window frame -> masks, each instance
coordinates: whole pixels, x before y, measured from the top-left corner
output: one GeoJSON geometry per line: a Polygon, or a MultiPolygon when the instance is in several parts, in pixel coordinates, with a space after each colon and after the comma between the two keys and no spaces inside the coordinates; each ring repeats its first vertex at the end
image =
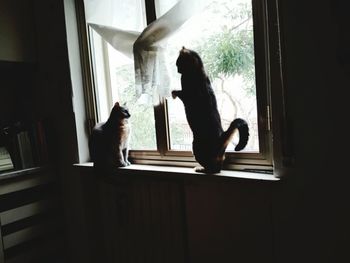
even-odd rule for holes
{"type": "MultiPolygon", "coordinates": [[[[273,172],[276,166],[290,159],[288,152],[288,143],[283,143],[281,134],[287,134],[285,125],[286,113],[285,108],[282,66],[282,52],[278,0],[252,0],[256,81],[256,94],[258,115],[259,153],[237,152],[226,152],[226,159],[223,169],[252,171],[273,172]],[[274,140],[271,139],[274,134],[274,140]]],[[[170,141],[168,127],[166,99],[162,99],[159,105],[155,106],[154,110],[157,150],[130,150],[129,155],[133,163],[193,167],[196,162],[191,152],[170,150],[170,141]]],[[[94,85],[95,81],[92,65],[90,34],[85,18],[83,0],[76,0],[82,63],[86,106],[88,131],[90,132],[98,119],[96,89],[94,85]]],[[[156,19],[155,1],[145,1],[146,20],[148,25],[156,19]]]]}

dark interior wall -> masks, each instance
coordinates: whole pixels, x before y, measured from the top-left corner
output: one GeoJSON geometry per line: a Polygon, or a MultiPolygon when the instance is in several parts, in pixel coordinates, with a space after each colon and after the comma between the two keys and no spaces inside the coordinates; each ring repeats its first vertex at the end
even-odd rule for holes
{"type": "Polygon", "coordinates": [[[291,121],[295,162],[294,170],[290,176],[281,182],[281,187],[277,189],[274,195],[275,248],[276,262],[341,262],[350,261],[346,248],[350,243],[349,213],[348,204],[349,197],[347,170],[348,129],[346,125],[346,108],[347,102],[346,89],[350,87],[349,75],[349,44],[349,35],[345,25],[350,25],[349,14],[346,14],[349,4],[344,1],[281,1],[281,12],[283,37],[285,76],[285,82],[287,97],[287,112],[291,121]]]}
{"type": "Polygon", "coordinates": [[[37,41],[37,71],[35,87],[33,92],[37,102],[39,102],[34,109],[37,117],[47,120],[48,130],[51,132],[50,137],[51,158],[56,171],[61,179],[64,207],[65,229],[67,239],[65,243],[67,253],[72,262],[87,262],[84,242],[85,238],[83,230],[81,228],[83,221],[79,196],[79,186],[70,172],[73,163],[78,162],[77,136],[75,118],[72,99],[72,87],[68,54],[64,7],[64,1],[50,0],[34,0],[35,24],[38,32],[37,41]]]}
{"type": "Polygon", "coordinates": [[[77,161],[77,148],[74,115],[72,100],[72,92],[70,75],[64,14],[63,1],[46,0],[34,0],[35,23],[37,30],[37,46],[38,52],[36,60],[37,68],[35,87],[33,93],[37,102],[41,102],[35,105],[34,110],[36,116],[40,119],[47,119],[49,127],[52,132],[54,153],[56,162],[60,167],[69,165],[77,161]]]}
{"type": "Polygon", "coordinates": [[[33,6],[33,1],[29,0],[27,1],[13,0],[15,1],[3,0],[0,5],[0,95],[0,127],[12,124],[15,121],[19,121],[33,118],[31,111],[33,104],[32,92],[33,92],[35,68],[34,64],[36,52],[36,29],[34,21],[33,6]]]}
{"type": "Polygon", "coordinates": [[[75,119],[72,102],[71,79],[70,77],[63,1],[49,0],[1,0],[0,10],[0,124],[4,125],[13,121],[25,119],[44,120],[47,128],[47,137],[53,173],[59,176],[64,202],[64,217],[66,221],[61,223],[68,234],[64,244],[66,249],[60,253],[70,255],[74,263],[74,253],[79,253],[79,246],[75,244],[74,235],[69,234],[80,228],[81,221],[77,222],[75,220],[79,205],[75,210],[71,208],[79,196],[76,189],[77,184],[74,184],[74,179],[69,176],[69,169],[73,163],[77,162],[77,136],[75,128],[75,119]]]}
{"type": "Polygon", "coordinates": [[[14,121],[22,121],[32,119],[33,115],[30,109],[32,109],[34,105],[33,96],[34,77],[35,71],[35,66],[28,63],[15,63],[2,61],[0,64],[0,72],[1,79],[0,90],[1,94],[0,99],[0,127],[2,127],[13,124],[14,121]]]}
{"type": "Polygon", "coordinates": [[[76,126],[75,115],[72,98],[73,94],[72,89],[67,43],[67,38],[64,9],[64,1],[50,0],[35,0],[36,23],[38,32],[38,49],[40,52],[37,57],[39,68],[38,73],[36,94],[40,103],[37,109],[37,114],[49,119],[50,130],[53,132],[53,151],[57,169],[61,179],[65,214],[65,227],[67,239],[65,244],[67,249],[65,252],[69,255],[71,262],[88,262],[88,254],[86,250],[86,234],[84,228],[84,215],[82,211],[82,203],[80,199],[80,186],[76,178],[71,172],[72,164],[78,163],[78,150],[76,126]]]}
{"type": "Polygon", "coordinates": [[[254,262],[269,263],[274,262],[274,249],[273,251],[274,237],[272,231],[273,227],[271,197],[274,189],[279,186],[278,181],[274,182],[254,180],[240,180],[237,178],[217,178],[212,178],[214,179],[202,178],[185,183],[186,217],[186,223],[188,234],[187,240],[188,246],[189,262],[194,263],[205,263],[218,262],[222,263],[237,262],[254,262]]]}
{"type": "Polygon", "coordinates": [[[18,0],[2,0],[0,6],[0,44],[0,56],[1,60],[10,61],[35,61],[35,46],[36,30],[33,18],[33,1],[31,0],[26,1],[18,0]]]}

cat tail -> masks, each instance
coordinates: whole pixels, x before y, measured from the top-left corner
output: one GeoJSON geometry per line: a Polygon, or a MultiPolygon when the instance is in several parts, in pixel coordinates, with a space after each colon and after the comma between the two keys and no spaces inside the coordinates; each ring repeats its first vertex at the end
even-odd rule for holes
{"type": "Polygon", "coordinates": [[[233,136],[238,129],[239,135],[239,141],[235,148],[235,151],[239,151],[243,149],[247,145],[249,137],[249,128],[247,123],[244,119],[237,118],[232,122],[227,130],[223,133],[222,140],[223,141],[222,150],[225,151],[228,145],[231,141],[233,136]]]}

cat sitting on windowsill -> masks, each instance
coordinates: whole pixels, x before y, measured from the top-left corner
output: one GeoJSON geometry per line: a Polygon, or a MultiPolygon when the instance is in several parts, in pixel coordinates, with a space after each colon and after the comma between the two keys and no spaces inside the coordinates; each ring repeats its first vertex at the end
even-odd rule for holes
{"type": "Polygon", "coordinates": [[[96,124],[92,131],[89,141],[89,149],[91,161],[94,163],[94,167],[99,170],[109,171],[117,167],[124,167],[131,164],[128,160],[129,142],[130,134],[131,130],[129,122],[130,114],[127,108],[122,106],[117,101],[112,109],[109,117],[106,122],[96,124]]]}

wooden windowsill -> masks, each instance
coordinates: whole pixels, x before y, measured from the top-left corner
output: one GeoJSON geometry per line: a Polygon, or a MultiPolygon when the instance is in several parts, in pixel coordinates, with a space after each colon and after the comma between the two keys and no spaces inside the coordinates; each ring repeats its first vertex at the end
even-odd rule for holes
{"type": "MultiPolygon", "coordinates": [[[[254,172],[237,171],[227,170],[223,170],[219,173],[213,174],[207,174],[199,173],[195,172],[193,168],[179,167],[172,166],[148,165],[132,164],[131,166],[118,168],[116,171],[120,171],[120,174],[127,175],[131,172],[139,174],[140,172],[144,175],[152,175],[156,174],[158,176],[179,176],[195,178],[199,178],[203,177],[210,178],[223,178],[240,179],[249,180],[272,181],[279,181],[280,179],[275,177],[273,174],[269,174],[254,172]]],[[[75,168],[93,170],[93,163],[89,162],[89,163],[74,164],[75,168]]]]}

